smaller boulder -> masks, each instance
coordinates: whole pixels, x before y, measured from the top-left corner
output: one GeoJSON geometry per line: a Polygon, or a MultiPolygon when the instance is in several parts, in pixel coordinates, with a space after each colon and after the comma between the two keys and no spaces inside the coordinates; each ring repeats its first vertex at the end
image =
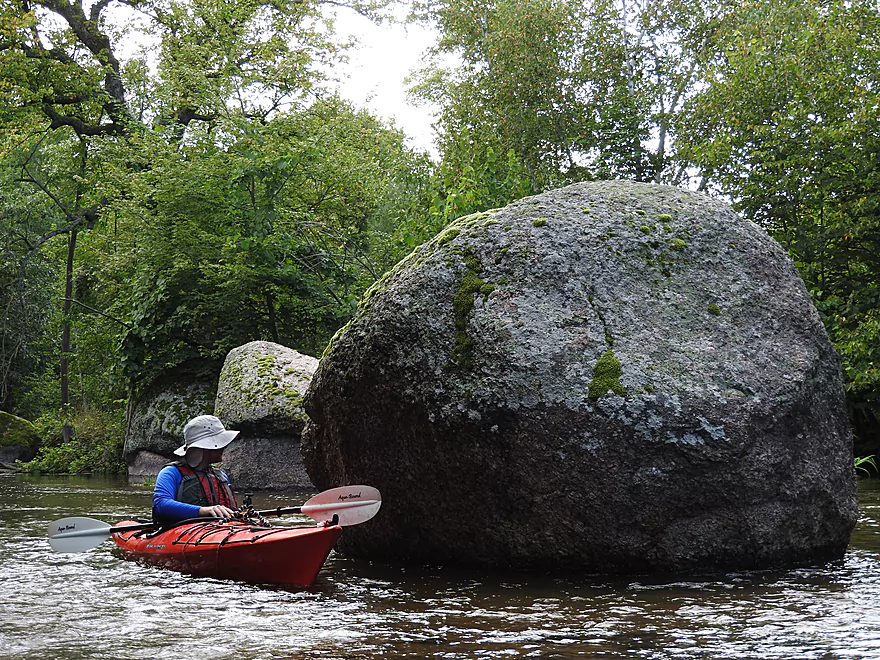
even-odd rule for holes
{"type": "Polygon", "coordinates": [[[128,466],[129,483],[138,484],[148,481],[153,481],[160,470],[171,461],[169,457],[146,450],[138,452],[128,466]]]}
{"type": "Polygon", "coordinates": [[[37,453],[41,442],[38,432],[32,423],[20,417],[0,411],[0,465],[14,467],[17,461],[26,462],[33,460],[37,453]]]}
{"type": "Polygon", "coordinates": [[[219,466],[229,474],[235,493],[244,493],[248,491],[313,491],[314,487],[305,470],[299,452],[299,443],[294,441],[289,437],[240,436],[238,440],[229,445],[224,452],[223,461],[219,466]]]}
{"type": "Polygon", "coordinates": [[[183,367],[174,371],[152,385],[132,406],[124,447],[124,458],[128,467],[130,477],[134,479],[155,476],[163,465],[175,458],[172,453],[182,444],[182,430],[187,421],[196,415],[207,414],[213,412],[216,387],[216,370],[183,367]]]}
{"type": "Polygon", "coordinates": [[[240,438],[225,450],[222,466],[228,473],[235,490],[312,490],[313,486],[304,469],[300,452],[300,436],[307,418],[301,404],[318,364],[318,360],[276,343],[261,341],[254,341],[229,351],[220,375],[214,413],[229,428],[242,431],[240,438]]]}

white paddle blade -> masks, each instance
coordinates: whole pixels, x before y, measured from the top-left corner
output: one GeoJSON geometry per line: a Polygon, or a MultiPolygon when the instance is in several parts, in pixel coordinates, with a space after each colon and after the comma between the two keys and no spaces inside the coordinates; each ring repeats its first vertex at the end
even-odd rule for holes
{"type": "Polygon", "coordinates": [[[72,517],[57,520],[49,524],[47,530],[50,546],[57,552],[75,553],[85,551],[96,547],[106,540],[110,538],[112,531],[112,526],[102,521],[84,517],[72,517]]]}
{"type": "Polygon", "coordinates": [[[360,524],[369,520],[374,517],[381,507],[381,494],[376,488],[362,485],[355,485],[336,488],[324,491],[307,501],[301,508],[302,512],[318,522],[331,521],[334,515],[338,516],[338,525],[343,526],[348,526],[360,524]]]}

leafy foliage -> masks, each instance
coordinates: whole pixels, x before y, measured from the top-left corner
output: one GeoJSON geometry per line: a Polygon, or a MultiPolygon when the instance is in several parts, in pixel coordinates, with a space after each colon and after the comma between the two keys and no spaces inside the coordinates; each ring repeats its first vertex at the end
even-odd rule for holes
{"type": "Polygon", "coordinates": [[[109,176],[117,190],[126,192],[113,205],[117,235],[94,237],[95,259],[113,265],[110,254],[125,255],[111,274],[115,290],[131,292],[114,298],[112,314],[131,320],[121,339],[125,370],[149,381],[172,366],[196,357],[221,360],[231,348],[259,338],[280,342],[308,353],[319,353],[324,343],[347,318],[363,290],[402,255],[390,245],[394,222],[388,218],[406,216],[422,188],[408,178],[424,158],[406,151],[402,135],[332,97],[300,113],[279,115],[269,124],[250,126],[225,148],[218,148],[207,135],[194,136],[184,148],[154,147],[150,169],[134,173],[124,166],[109,176]]]}
{"type": "Polygon", "coordinates": [[[105,473],[111,474],[126,473],[126,466],[122,458],[125,430],[124,416],[119,413],[102,413],[94,411],[81,411],[73,415],[72,421],[77,433],[69,442],[63,442],[62,426],[70,420],[70,416],[59,412],[42,415],[35,423],[43,439],[43,443],[35,459],[22,465],[22,469],[29,472],[41,472],[58,474],[105,473]]]}
{"type": "MultiPolygon", "coordinates": [[[[0,97],[5,180],[0,180],[0,201],[9,199],[2,285],[8,308],[21,323],[4,326],[1,358],[4,405],[36,411],[57,406],[55,382],[60,368],[62,407],[112,407],[173,367],[191,359],[221,360],[230,348],[253,339],[272,339],[314,354],[352,311],[361,291],[411,247],[423,201],[428,160],[406,148],[402,134],[321,90],[327,69],[343,53],[319,4],[288,0],[152,0],[136,3],[39,0],[0,8],[0,97]],[[38,334],[40,364],[27,361],[25,329],[37,308],[45,313],[38,327],[65,337],[60,351],[49,343],[51,335],[38,334]],[[39,282],[27,288],[24,265],[59,263],[68,268],[50,267],[39,282]],[[39,306],[54,284],[63,304],[39,306]],[[127,58],[119,54],[122,42],[144,44],[127,58]],[[65,400],[69,380],[83,400],[65,400]]],[[[387,3],[351,1],[350,8],[377,18],[387,3]]]]}
{"type": "Polygon", "coordinates": [[[700,165],[706,186],[730,196],[746,215],[762,225],[788,249],[808,286],[842,360],[850,404],[858,430],[880,430],[880,381],[876,365],[880,363],[880,345],[876,342],[880,304],[880,231],[878,162],[880,54],[875,44],[880,27],[880,14],[875,4],[784,0],[771,3],[748,3],[731,10],[717,25],[705,50],[706,86],[691,102],[683,150],[700,165]]]}
{"type": "Polygon", "coordinates": [[[528,0],[475,3],[465,0],[417,2],[413,18],[434,23],[442,33],[431,63],[417,74],[411,93],[415,98],[433,102],[442,108],[437,126],[442,160],[435,187],[438,192],[437,211],[447,217],[501,205],[524,195],[580,180],[621,177],[643,181],[680,183],[686,179],[688,163],[679,159],[671,140],[685,103],[697,88],[703,35],[719,8],[694,1],[642,2],[528,0]],[[452,55],[461,63],[454,68],[440,64],[452,55]]]}
{"type": "Polygon", "coordinates": [[[865,476],[880,475],[880,468],[877,463],[875,455],[870,455],[868,456],[859,456],[854,459],[854,466],[858,474],[865,476]]]}

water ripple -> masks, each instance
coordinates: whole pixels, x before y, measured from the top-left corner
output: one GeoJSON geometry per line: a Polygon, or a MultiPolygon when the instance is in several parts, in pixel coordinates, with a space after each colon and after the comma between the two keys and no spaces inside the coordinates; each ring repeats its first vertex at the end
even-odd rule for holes
{"type": "Polygon", "coordinates": [[[44,539],[47,521],[69,515],[89,514],[112,522],[148,508],[149,493],[114,482],[2,478],[0,483],[0,659],[152,658],[165,653],[175,657],[248,660],[372,660],[382,658],[543,658],[642,658],[654,660],[732,659],[821,660],[880,657],[880,490],[862,490],[862,517],[845,560],[821,567],[778,572],[735,573],[686,579],[643,578],[628,580],[508,575],[376,564],[331,556],[316,585],[304,590],[257,586],[182,575],[122,561],[113,554],[110,542],[80,555],[54,554],[44,539]]]}

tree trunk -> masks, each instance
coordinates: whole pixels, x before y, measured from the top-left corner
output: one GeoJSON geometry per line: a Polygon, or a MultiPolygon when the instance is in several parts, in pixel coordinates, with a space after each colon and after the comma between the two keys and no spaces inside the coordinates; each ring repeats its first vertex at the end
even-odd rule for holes
{"type": "Polygon", "coordinates": [[[67,418],[69,403],[69,363],[71,322],[70,317],[72,294],[73,266],[77,235],[77,227],[73,227],[69,234],[67,259],[65,275],[65,293],[63,305],[62,333],[60,363],[61,395],[61,405],[65,420],[62,430],[64,443],[69,442],[73,434],[73,429],[67,418]]]}
{"type": "Polygon", "coordinates": [[[271,292],[267,291],[265,295],[268,312],[268,316],[271,334],[274,342],[279,344],[279,338],[276,320],[274,299],[271,292]]]}

